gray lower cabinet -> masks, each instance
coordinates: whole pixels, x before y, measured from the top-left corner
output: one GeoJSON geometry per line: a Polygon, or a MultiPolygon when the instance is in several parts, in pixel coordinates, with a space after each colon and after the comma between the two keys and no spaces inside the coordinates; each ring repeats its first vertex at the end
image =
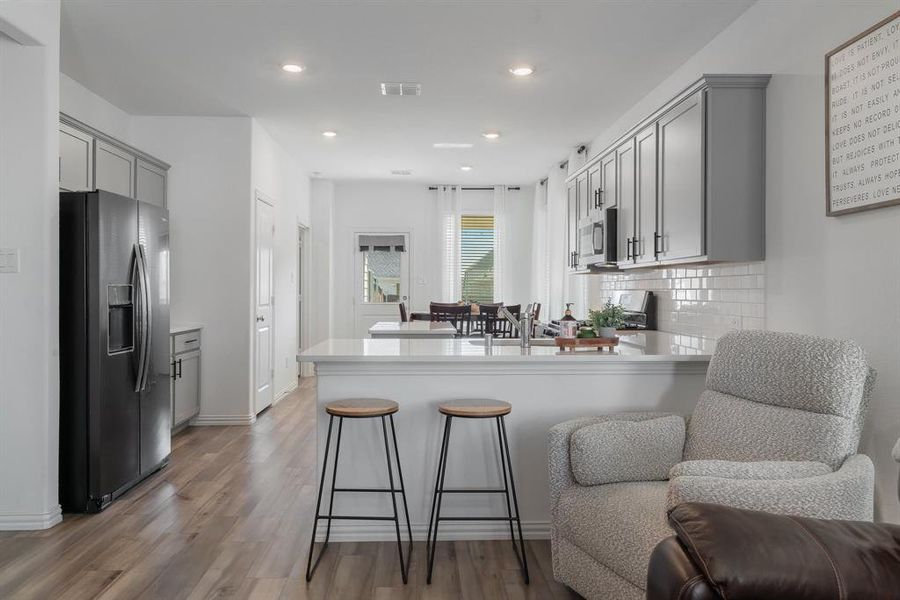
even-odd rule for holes
{"type": "Polygon", "coordinates": [[[61,122],[59,130],[59,161],[58,165],[59,181],[59,188],[64,191],[82,191],[93,190],[93,136],[61,122]]]}
{"type": "Polygon", "coordinates": [[[61,113],[59,129],[59,188],[63,191],[81,191],[101,189],[167,208],[167,173],[169,165],[66,115],[61,113]]]}
{"type": "Polygon", "coordinates": [[[765,95],[770,75],[705,75],[642,122],[570,177],[570,184],[586,173],[593,182],[598,172],[602,182],[598,192],[604,208],[618,205],[618,265],[622,268],[701,262],[759,261],[765,259],[765,95]]]}
{"type": "Polygon", "coordinates": [[[191,330],[177,333],[171,336],[172,402],[172,428],[181,427],[200,412],[200,330],[191,330]]]}

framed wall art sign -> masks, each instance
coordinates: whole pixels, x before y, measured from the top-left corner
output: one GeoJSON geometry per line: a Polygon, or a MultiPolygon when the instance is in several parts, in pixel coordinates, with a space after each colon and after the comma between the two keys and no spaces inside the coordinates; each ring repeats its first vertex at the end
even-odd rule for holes
{"type": "Polygon", "coordinates": [[[826,215],[835,216],[892,205],[900,204],[900,10],[827,54],[825,58],[826,142],[826,215]]]}

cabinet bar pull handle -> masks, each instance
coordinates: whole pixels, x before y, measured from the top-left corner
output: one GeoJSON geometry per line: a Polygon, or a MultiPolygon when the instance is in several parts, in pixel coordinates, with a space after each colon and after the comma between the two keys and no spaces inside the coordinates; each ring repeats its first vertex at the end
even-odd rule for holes
{"type": "Polygon", "coordinates": [[[661,252],[661,249],[659,248],[658,241],[660,241],[662,237],[658,232],[654,232],[654,257],[657,258],[661,252]]]}
{"type": "Polygon", "coordinates": [[[178,371],[177,378],[180,379],[182,378],[182,359],[178,359],[178,371]]]}

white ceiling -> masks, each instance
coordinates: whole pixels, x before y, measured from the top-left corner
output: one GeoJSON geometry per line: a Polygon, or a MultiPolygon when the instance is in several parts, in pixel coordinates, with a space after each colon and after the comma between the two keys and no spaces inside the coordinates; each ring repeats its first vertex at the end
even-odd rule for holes
{"type": "Polygon", "coordinates": [[[256,117],[311,172],[320,171],[323,177],[408,180],[489,184],[535,182],[576,145],[589,141],[751,5],[753,0],[561,1],[360,1],[64,0],[62,11],[62,71],[129,113],[147,115],[248,115],[256,117]],[[424,89],[421,97],[381,97],[380,81],[419,81],[424,89]],[[535,65],[536,75],[524,80],[514,79],[506,70],[517,62],[535,65]],[[474,142],[471,150],[436,150],[434,142],[474,142]],[[301,75],[288,75],[279,68],[284,62],[297,62],[308,67],[301,75]],[[500,130],[503,138],[491,143],[479,135],[486,129],[500,130]],[[391,176],[391,169],[411,169],[412,176],[391,176]],[[328,128],[340,133],[334,140],[320,136],[328,128]],[[466,174],[458,169],[462,163],[475,167],[466,174]]]}

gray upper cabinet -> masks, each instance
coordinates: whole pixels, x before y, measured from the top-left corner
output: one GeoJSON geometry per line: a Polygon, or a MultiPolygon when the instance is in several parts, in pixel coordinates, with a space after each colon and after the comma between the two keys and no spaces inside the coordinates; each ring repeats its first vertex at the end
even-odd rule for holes
{"type": "Polygon", "coordinates": [[[68,125],[60,123],[59,132],[59,189],[66,191],[84,191],[93,189],[93,137],[86,133],[68,125]]]}
{"type": "Polygon", "coordinates": [[[578,206],[577,181],[573,180],[567,184],[567,213],[566,217],[567,229],[567,268],[573,270],[577,268],[578,252],[578,206]]]}
{"type": "Polygon", "coordinates": [[[163,162],[61,113],[59,128],[59,188],[63,191],[80,191],[101,189],[167,208],[167,173],[169,166],[163,162]]]}
{"type": "Polygon", "coordinates": [[[599,160],[602,182],[599,200],[599,208],[603,209],[616,207],[617,202],[616,193],[616,153],[612,152],[599,160]]]}
{"type": "Polygon", "coordinates": [[[620,265],[628,265],[634,263],[635,218],[636,214],[635,205],[636,192],[635,171],[635,148],[634,139],[630,139],[617,148],[615,153],[616,175],[617,225],[617,258],[620,265]]]}
{"type": "Polygon", "coordinates": [[[162,207],[166,207],[167,174],[166,170],[139,157],[136,161],[136,182],[135,186],[136,198],[141,201],[147,202],[162,207]]]}
{"type": "Polygon", "coordinates": [[[134,175],[135,157],[123,149],[101,140],[96,140],[94,157],[95,171],[95,188],[134,198],[134,175]]]}
{"type": "Polygon", "coordinates": [[[663,116],[658,122],[659,140],[659,162],[658,217],[657,230],[660,236],[659,240],[658,255],[661,261],[699,257],[704,255],[704,139],[703,94],[702,90],[682,101],[663,116]]]}
{"type": "Polygon", "coordinates": [[[600,209],[600,195],[602,191],[602,174],[599,163],[596,163],[587,170],[588,177],[589,203],[589,210],[590,216],[597,217],[600,209]]]}
{"type": "Polygon", "coordinates": [[[656,262],[657,186],[657,145],[656,122],[637,133],[635,140],[635,182],[636,186],[635,209],[635,224],[633,248],[634,264],[638,265],[656,262]]]}
{"type": "Polygon", "coordinates": [[[579,171],[572,174],[571,181],[587,173],[593,190],[598,171],[601,182],[599,193],[603,208],[618,206],[618,261],[621,268],[700,262],[760,261],[765,259],[765,95],[770,75],[705,75],[633,128],[579,171]]]}
{"type": "Polygon", "coordinates": [[[576,179],[577,185],[578,219],[591,217],[591,204],[589,200],[589,185],[587,173],[583,173],[576,179]]]}

